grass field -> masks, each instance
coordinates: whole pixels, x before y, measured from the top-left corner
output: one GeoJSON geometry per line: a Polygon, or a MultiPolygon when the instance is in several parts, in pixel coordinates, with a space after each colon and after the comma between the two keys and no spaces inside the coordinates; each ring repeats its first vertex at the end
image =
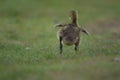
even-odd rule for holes
{"type": "Polygon", "coordinates": [[[67,1],[63,0],[57,1],[59,0],[0,0],[0,80],[120,80],[120,4],[120,0],[71,0],[67,1]],[[59,43],[56,37],[56,33],[59,28],[55,28],[55,24],[65,22],[69,22],[69,11],[74,9],[79,11],[79,23],[82,27],[87,29],[91,35],[87,36],[82,33],[82,40],[77,53],[74,52],[73,47],[65,46],[64,44],[64,48],[63,55],[59,54],[59,43]]]}

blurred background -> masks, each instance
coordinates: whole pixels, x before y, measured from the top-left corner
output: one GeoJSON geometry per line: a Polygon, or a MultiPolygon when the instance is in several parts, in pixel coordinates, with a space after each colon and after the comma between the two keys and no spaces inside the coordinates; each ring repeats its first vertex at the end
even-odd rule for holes
{"type": "Polygon", "coordinates": [[[0,80],[120,80],[120,0],[68,0],[70,1],[64,0],[0,0],[0,80]],[[78,18],[79,25],[89,31],[90,35],[88,36],[82,34],[82,41],[79,47],[79,50],[77,54],[74,53],[73,47],[64,46],[64,51],[62,55],[59,55],[59,43],[56,37],[56,33],[59,29],[54,26],[59,23],[66,23],[70,22],[69,17],[69,12],[72,10],[78,10],[79,20],[78,18]]]}

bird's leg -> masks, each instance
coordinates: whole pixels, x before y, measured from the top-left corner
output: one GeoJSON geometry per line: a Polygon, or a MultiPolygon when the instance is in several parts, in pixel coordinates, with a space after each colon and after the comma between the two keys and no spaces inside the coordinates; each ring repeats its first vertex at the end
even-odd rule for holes
{"type": "Polygon", "coordinates": [[[78,49],[79,44],[79,40],[73,45],[75,45],[74,50],[77,51],[78,49]]]}
{"type": "Polygon", "coordinates": [[[63,48],[62,41],[62,37],[59,37],[60,45],[60,54],[62,54],[62,46],[63,48]]]}

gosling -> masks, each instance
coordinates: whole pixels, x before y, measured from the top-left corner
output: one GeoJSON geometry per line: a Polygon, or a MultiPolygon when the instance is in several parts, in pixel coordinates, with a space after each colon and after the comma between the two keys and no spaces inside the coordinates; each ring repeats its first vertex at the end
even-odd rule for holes
{"type": "Polygon", "coordinates": [[[78,18],[77,11],[73,10],[71,11],[70,12],[70,16],[71,22],[67,24],[60,24],[56,25],[56,27],[60,27],[60,29],[57,33],[57,38],[58,36],[59,42],[60,54],[62,54],[63,50],[63,43],[67,45],[74,45],[74,50],[77,51],[78,49],[78,48],[80,41],[80,32],[83,32],[88,35],[89,34],[85,29],[81,28],[78,24],[78,18]]]}

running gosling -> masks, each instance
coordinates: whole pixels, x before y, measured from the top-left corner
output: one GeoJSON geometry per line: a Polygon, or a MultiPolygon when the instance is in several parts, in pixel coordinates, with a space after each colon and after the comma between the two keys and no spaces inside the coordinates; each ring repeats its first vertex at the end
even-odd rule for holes
{"type": "Polygon", "coordinates": [[[60,47],[59,45],[60,50],[60,54],[62,54],[63,48],[62,50],[63,46],[62,42],[67,45],[74,45],[75,46],[74,49],[76,52],[78,49],[78,48],[80,40],[80,32],[83,32],[88,35],[89,34],[86,30],[81,28],[78,24],[78,19],[77,12],[75,10],[71,10],[73,11],[70,11],[70,16],[71,22],[67,24],[59,24],[55,26],[57,27],[61,27],[59,31],[57,33],[57,38],[58,36],[60,47]]]}

